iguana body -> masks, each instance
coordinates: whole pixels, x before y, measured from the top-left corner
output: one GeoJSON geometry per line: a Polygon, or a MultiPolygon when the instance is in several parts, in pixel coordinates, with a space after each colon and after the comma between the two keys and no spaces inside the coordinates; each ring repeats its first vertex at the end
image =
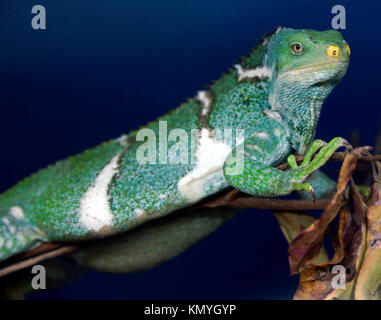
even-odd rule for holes
{"type": "Polygon", "coordinates": [[[312,191],[312,185],[305,181],[310,175],[321,167],[336,149],[347,144],[343,138],[336,138],[326,145],[320,140],[313,141],[322,102],[345,74],[349,59],[349,47],[337,31],[322,32],[279,28],[274,32],[264,37],[247,58],[211,86],[157,121],[150,123],[141,130],[103,144],[76,156],[68,158],[40,171],[14,186],[0,196],[0,261],[12,255],[30,248],[43,241],[76,241],[96,238],[118,234],[136,227],[144,222],[161,217],[192,204],[229,186],[229,185],[256,196],[278,196],[288,194],[295,190],[312,191]],[[294,161],[293,153],[306,154],[306,159],[299,168],[294,161]],[[283,172],[274,167],[288,158],[292,168],[283,172]],[[176,136],[188,142],[186,151],[180,148],[176,136]],[[143,140],[153,134],[156,138],[154,147],[143,140]],[[187,163],[177,164],[180,154],[188,157],[187,163]],[[168,143],[158,138],[169,132],[168,143]],[[148,158],[151,162],[142,164],[137,158],[148,158]],[[311,156],[320,149],[318,155],[310,162],[311,156]]]}

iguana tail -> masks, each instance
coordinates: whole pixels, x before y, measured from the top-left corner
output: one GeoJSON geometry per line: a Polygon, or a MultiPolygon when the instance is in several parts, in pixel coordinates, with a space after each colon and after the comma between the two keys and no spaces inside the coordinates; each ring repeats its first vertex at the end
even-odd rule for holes
{"type": "Polygon", "coordinates": [[[41,238],[41,234],[39,230],[30,226],[30,224],[25,223],[23,216],[21,216],[21,212],[17,210],[17,207],[15,207],[10,209],[9,214],[0,216],[0,262],[8,258],[9,257],[32,248],[35,247],[41,238]]]}

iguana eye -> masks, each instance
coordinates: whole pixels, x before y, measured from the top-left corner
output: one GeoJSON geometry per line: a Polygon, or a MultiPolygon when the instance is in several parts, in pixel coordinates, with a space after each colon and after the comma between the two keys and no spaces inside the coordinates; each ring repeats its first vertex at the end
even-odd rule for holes
{"type": "Polygon", "coordinates": [[[339,55],[340,51],[339,47],[334,45],[330,45],[330,47],[329,45],[327,49],[327,53],[330,57],[337,58],[339,55]]]}
{"type": "Polygon", "coordinates": [[[302,53],[304,48],[303,47],[301,44],[297,43],[293,45],[292,44],[291,48],[294,53],[298,55],[302,53]]]}

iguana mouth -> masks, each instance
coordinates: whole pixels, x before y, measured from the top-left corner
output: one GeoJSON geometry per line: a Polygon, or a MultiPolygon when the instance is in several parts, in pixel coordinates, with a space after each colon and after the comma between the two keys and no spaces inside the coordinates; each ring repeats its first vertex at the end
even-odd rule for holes
{"type": "Polygon", "coordinates": [[[333,67],[338,65],[344,63],[348,64],[349,60],[348,59],[346,60],[341,60],[333,62],[318,64],[307,67],[297,69],[289,70],[281,74],[280,77],[282,77],[286,75],[293,75],[306,73],[306,72],[318,70],[322,68],[325,69],[330,69],[330,67],[333,67]]]}

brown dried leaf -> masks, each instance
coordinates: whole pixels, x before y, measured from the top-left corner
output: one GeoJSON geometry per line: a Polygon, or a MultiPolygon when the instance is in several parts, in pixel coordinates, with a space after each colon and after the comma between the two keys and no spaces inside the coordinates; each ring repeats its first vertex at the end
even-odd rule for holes
{"type": "MultiPolygon", "coordinates": [[[[301,212],[274,212],[274,215],[279,224],[281,230],[284,236],[289,244],[304,230],[314,223],[316,219],[307,213],[301,212]]],[[[315,262],[319,262],[328,261],[328,256],[323,247],[320,252],[320,253],[315,262]]]]}
{"type": "Polygon", "coordinates": [[[367,213],[367,225],[366,250],[362,265],[358,277],[354,294],[356,299],[362,300],[366,299],[379,300],[381,299],[381,164],[377,162],[378,174],[375,178],[375,182],[372,187],[371,197],[369,201],[369,207],[367,213]]]}
{"type": "Polygon", "coordinates": [[[340,217],[338,229],[334,235],[333,246],[334,244],[335,253],[333,257],[329,262],[310,264],[308,268],[301,272],[299,287],[293,299],[350,299],[352,296],[353,287],[357,277],[365,248],[365,207],[361,197],[352,180],[350,188],[349,200],[343,207],[340,212],[340,217]],[[336,289],[332,286],[337,274],[332,272],[332,266],[339,265],[343,267],[346,273],[345,280],[345,288],[340,288],[336,289]]]}
{"type": "Polygon", "coordinates": [[[355,170],[358,157],[358,154],[354,153],[348,153],[345,158],[341,168],[338,182],[337,191],[335,195],[318,220],[317,220],[312,224],[293,240],[289,248],[289,259],[291,274],[296,274],[301,272],[308,266],[312,264],[319,254],[324,242],[324,240],[330,229],[331,225],[345,201],[343,195],[354,171],[355,170]]]}

